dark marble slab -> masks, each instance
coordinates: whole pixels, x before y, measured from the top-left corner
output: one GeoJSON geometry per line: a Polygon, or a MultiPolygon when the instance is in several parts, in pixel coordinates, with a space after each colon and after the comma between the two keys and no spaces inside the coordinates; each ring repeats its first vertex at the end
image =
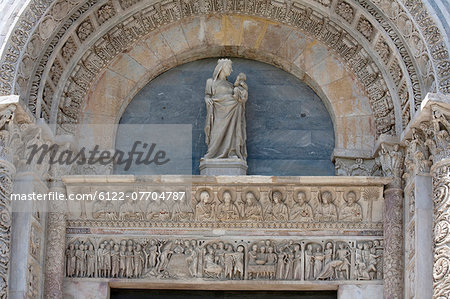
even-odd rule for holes
{"type": "MultiPolygon", "coordinates": [[[[249,87],[249,97],[246,114],[247,124],[247,143],[249,158],[249,174],[268,175],[334,175],[334,167],[330,159],[334,146],[334,134],[332,121],[324,104],[310,87],[292,75],[271,65],[249,60],[233,58],[233,73],[229,79],[233,82],[240,71],[246,73],[249,87]]],[[[217,59],[204,59],[185,64],[165,72],[150,82],[139,92],[128,106],[121,119],[120,124],[192,124],[192,174],[199,174],[198,166],[200,158],[207,152],[203,128],[206,114],[204,99],[205,82],[212,75],[217,59]]],[[[140,168],[136,172],[146,172],[140,168]]]]}

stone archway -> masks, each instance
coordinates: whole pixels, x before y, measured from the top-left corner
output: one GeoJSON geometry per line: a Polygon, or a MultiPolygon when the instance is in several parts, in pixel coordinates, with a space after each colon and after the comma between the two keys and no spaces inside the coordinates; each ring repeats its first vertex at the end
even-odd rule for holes
{"type": "Polygon", "coordinates": [[[185,18],[226,14],[249,15],[296,27],[316,39],[322,40],[346,60],[351,59],[350,65],[366,90],[377,118],[379,131],[394,134],[405,128],[426,93],[431,90],[448,90],[448,75],[445,71],[448,60],[445,41],[441,34],[442,28],[434,24],[425,4],[396,1],[337,1],[321,0],[306,4],[301,1],[293,3],[251,2],[240,5],[210,1],[188,1],[181,3],[151,3],[136,1],[120,0],[95,2],[89,1],[66,0],[57,2],[31,3],[17,20],[15,29],[10,31],[17,36],[8,40],[2,60],[2,94],[16,92],[24,98],[32,111],[53,123],[78,122],[78,112],[89,84],[104,67],[118,54],[142,35],[168,24],[185,18]],[[66,96],[76,102],[65,108],[66,96]],[[396,128],[392,130],[394,121],[396,128]]]}
{"type": "MultiPolygon", "coordinates": [[[[369,119],[372,127],[362,132],[352,123],[341,139],[336,138],[337,150],[342,146],[355,157],[372,157],[375,147],[366,150],[364,144],[374,144],[381,133],[394,135],[393,143],[398,141],[397,137],[409,138],[413,127],[428,138],[429,151],[419,135],[411,139],[422,144],[425,158],[433,151],[435,186],[444,184],[449,170],[439,164],[440,153],[446,149],[436,149],[442,136],[428,128],[420,132],[417,119],[440,123],[429,104],[419,118],[420,105],[428,91],[449,94],[450,83],[448,41],[441,24],[431,8],[438,1],[376,0],[253,1],[186,0],[161,2],[132,0],[60,0],[56,1],[40,0],[26,1],[18,0],[8,11],[11,15],[1,20],[10,26],[1,30],[0,91],[1,95],[20,95],[20,107],[27,105],[31,113],[49,123],[58,134],[72,133],[71,125],[85,122],[94,122],[102,116],[113,121],[114,115],[98,114],[92,119],[89,111],[98,111],[106,106],[93,107],[92,95],[107,76],[122,68],[121,63],[132,62],[135,56],[126,53],[128,47],[146,36],[197,18],[210,25],[202,33],[215,56],[237,56],[260,60],[288,69],[292,64],[290,60],[276,60],[278,52],[268,49],[260,52],[263,41],[257,33],[250,47],[240,45],[242,29],[224,32],[220,27],[243,28],[241,20],[246,19],[248,25],[260,30],[283,25],[324,44],[323,51],[333,51],[338,65],[347,63],[347,72],[343,84],[358,88],[351,96],[365,101],[348,101],[350,106],[336,104],[330,111],[338,113],[340,108],[351,107],[347,112],[369,119]],[[262,28],[252,25],[252,21],[266,24],[262,28]]],[[[402,189],[398,186],[398,196],[394,198],[390,225],[385,224],[385,232],[390,233],[390,246],[388,254],[391,259],[388,263],[394,268],[386,282],[387,294],[401,292],[401,276],[402,236],[408,232],[405,239],[411,241],[420,236],[414,232],[414,225],[402,230],[402,189]]],[[[129,78],[127,74],[114,77],[118,81],[138,88],[158,73],[189,60],[182,52],[182,44],[168,36],[169,47],[173,53],[164,64],[158,65],[155,74],[140,78],[129,78]]],[[[48,270],[46,283],[54,287],[55,294],[61,294],[60,266],[64,249],[49,250],[49,261],[55,261],[48,270]]],[[[299,61],[296,68],[289,70],[310,84],[320,94],[322,77],[311,74],[312,70],[299,61]]],[[[65,217],[52,214],[48,231],[51,240],[63,241],[65,237],[65,217]]],[[[430,199],[418,191],[415,184],[410,182],[405,191],[414,210],[414,198],[430,199]]],[[[337,98],[345,98],[346,94],[334,90],[322,98],[330,102],[337,98]]],[[[43,270],[38,266],[26,270],[27,265],[22,265],[31,278],[22,279],[24,285],[35,276],[32,272],[43,270]]],[[[437,274],[436,294],[445,291],[444,279],[437,274]]],[[[111,93],[106,108],[123,101],[124,96],[115,97],[111,93]]],[[[186,55],[210,57],[195,46],[186,55]]],[[[274,30],[271,38],[275,41],[283,34],[283,30],[274,30]]],[[[414,260],[409,260],[409,266],[416,270],[420,268],[414,260]]],[[[408,173],[414,182],[416,171],[412,166],[408,173]]],[[[11,227],[7,216],[2,223],[7,230],[11,227]]],[[[327,63],[316,64],[314,68],[327,67],[327,63]]],[[[348,123],[336,125],[337,117],[334,125],[344,129],[348,123]]],[[[1,127],[2,133],[8,132],[9,127],[1,127]]],[[[437,209],[436,214],[441,215],[444,209],[437,209]]],[[[448,240],[438,232],[446,245],[448,240]]],[[[392,175],[392,169],[388,170],[384,175],[392,175]]],[[[2,273],[2,278],[7,284],[6,274],[2,273]]],[[[9,178],[8,171],[0,174],[9,178]]],[[[5,247],[9,248],[7,234],[5,247]]],[[[440,259],[435,263],[439,270],[440,259]]],[[[431,179],[426,186],[431,186],[431,179]]]]}
{"type": "MultiPolygon", "coordinates": [[[[310,39],[301,33],[289,27],[260,19],[240,16],[225,16],[221,18],[211,17],[206,19],[198,18],[191,19],[184,23],[175,24],[148,36],[138,42],[125,53],[121,54],[101,73],[88,94],[81,118],[85,124],[118,123],[122,113],[136,93],[149,81],[166,70],[183,63],[201,58],[228,56],[248,58],[272,64],[292,74],[307,83],[323,100],[331,115],[335,129],[336,151],[347,150],[353,156],[371,157],[376,134],[376,125],[370,106],[370,99],[362,92],[363,88],[355,77],[338,58],[321,43],[310,39]],[[255,26],[260,41],[256,44],[246,26],[255,26]],[[215,28],[215,32],[205,32],[203,39],[198,39],[203,26],[215,28]],[[236,23],[240,26],[233,33],[226,25],[236,23]],[[178,42],[174,45],[167,42],[167,36],[178,42]],[[272,35],[277,31],[284,32],[285,35],[272,35]]],[[[115,136],[114,131],[100,133],[96,142],[109,149],[115,140],[105,141],[104,136],[115,136]]]]}

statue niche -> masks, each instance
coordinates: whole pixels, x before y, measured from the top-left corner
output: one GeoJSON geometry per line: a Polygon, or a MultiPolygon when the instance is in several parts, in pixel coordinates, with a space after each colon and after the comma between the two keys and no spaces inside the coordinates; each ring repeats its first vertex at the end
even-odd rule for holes
{"type": "Polygon", "coordinates": [[[205,141],[208,146],[208,150],[204,157],[200,160],[200,170],[201,174],[212,175],[239,175],[246,174],[247,168],[246,160],[247,156],[246,141],[246,131],[245,104],[248,99],[248,87],[246,83],[246,76],[243,72],[238,75],[234,84],[228,81],[228,76],[230,76],[232,71],[232,61],[228,59],[219,59],[213,74],[213,78],[209,78],[206,83],[205,100],[207,113],[204,131],[206,136],[205,141]]]}

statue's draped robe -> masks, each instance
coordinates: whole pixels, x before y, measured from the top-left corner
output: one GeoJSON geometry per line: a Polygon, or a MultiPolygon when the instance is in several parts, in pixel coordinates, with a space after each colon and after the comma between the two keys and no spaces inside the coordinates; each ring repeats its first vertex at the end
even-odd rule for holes
{"type": "Polygon", "coordinates": [[[208,79],[206,86],[206,96],[212,97],[213,105],[207,104],[207,116],[205,128],[206,140],[208,147],[208,151],[205,157],[206,159],[237,157],[245,160],[247,156],[246,145],[245,103],[234,99],[233,94],[233,84],[225,80],[218,80],[208,79]]]}

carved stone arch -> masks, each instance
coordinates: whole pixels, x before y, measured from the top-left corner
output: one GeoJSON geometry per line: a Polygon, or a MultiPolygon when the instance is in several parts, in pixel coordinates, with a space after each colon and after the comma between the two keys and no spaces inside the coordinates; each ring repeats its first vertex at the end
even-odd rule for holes
{"type": "MultiPolygon", "coordinates": [[[[369,52],[363,49],[354,38],[343,29],[327,32],[328,36],[323,39],[332,48],[331,42],[343,41],[335,51],[343,61],[350,60],[349,66],[356,65],[353,71],[361,83],[361,87],[369,96],[377,122],[378,133],[397,132],[401,130],[400,122],[401,116],[401,109],[396,98],[396,90],[393,84],[383,79],[389,74],[378,66],[375,57],[369,52]],[[397,118],[397,129],[391,127],[397,118]]],[[[119,40],[123,26],[119,25],[112,28],[106,36],[106,41],[104,36],[95,42],[101,46],[94,46],[94,55],[92,49],[77,55],[85,54],[71,70],[70,66],[61,76],[63,85],[59,84],[54,93],[50,93],[50,100],[46,100],[46,93],[42,95],[44,103],[52,103],[50,123],[60,123],[76,121],[77,110],[70,106],[67,110],[60,102],[54,100],[68,97],[73,101],[76,97],[76,106],[81,106],[85,95],[88,91],[91,83],[95,78],[100,70],[92,66],[92,59],[98,59],[99,55],[105,56],[106,62],[100,62],[103,67],[109,64],[114,57],[128,46],[127,39],[119,40]],[[116,33],[116,46],[112,40],[116,33]],[[111,48],[118,47],[118,49],[107,50],[107,47],[111,48]],[[56,104],[61,104],[58,110],[56,104]],[[112,54],[106,54],[112,50],[112,54]],[[56,112],[60,114],[55,116],[56,112]]],[[[231,17],[252,19],[261,19],[265,24],[273,23],[284,26],[282,20],[272,20],[266,16],[247,17],[235,12],[231,17]]],[[[317,15],[311,26],[324,26],[324,19],[328,22],[328,18],[318,17],[317,15]]],[[[221,46],[236,46],[235,41],[221,40],[217,43],[221,46]]],[[[223,20],[227,16],[213,14],[205,18],[209,19],[219,17],[223,20]]],[[[314,32],[309,32],[305,34],[317,39],[323,30],[314,36],[314,32]]],[[[206,32],[215,28],[206,27],[206,32]]],[[[133,38],[128,43],[135,42],[133,38]]],[[[275,34],[282,34],[282,32],[275,32],[275,34]]],[[[307,32],[308,28],[302,31],[307,32]]]]}
{"type": "MultiPolygon", "coordinates": [[[[224,1],[225,6],[214,10],[210,4],[212,0],[186,1],[167,3],[149,3],[141,1],[108,0],[100,1],[63,0],[65,1],[33,1],[24,9],[3,49],[2,60],[1,93],[6,95],[18,91],[34,111],[37,102],[44,96],[44,118],[50,120],[50,114],[59,112],[58,105],[50,101],[59,102],[62,88],[52,85],[52,74],[43,76],[43,70],[54,67],[55,71],[61,63],[61,51],[54,53],[68,45],[74,45],[83,54],[93,51],[85,47],[87,40],[78,37],[77,31],[84,22],[91,22],[94,30],[89,36],[95,38],[102,36],[107,29],[124,20],[118,17],[98,17],[105,5],[109,5],[117,14],[126,17],[138,11],[143,14],[149,10],[155,11],[160,22],[155,27],[168,23],[167,18],[178,20],[189,16],[233,14],[252,15],[295,26],[295,15],[315,16],[316,20],[312,23],[304,24],[314,29],[330,25],[335,28],[321,39],[340,39],[341,24],[357,42],[361,42],[364,54],[372,57],[375,74],[382,74],[384,78],[375,85],[384,85],[385,96],[394,98],[389,106],[395,106],[396,130],[385,131],[394,134],[406,126],[425,93],[434,85],[437,90],[448,92],[449,84],[447,44],[441,33],[442,29],[434,21],[425,3],[402,0],[393,1],[379,0],[375,2],[364,0],[350,0],[284,2],[263,1],[267,6],[264,11],[250,10],[242,10],[238,7],[228,7],[232,2],[224,1]],[[348,5],[353,11],[349,18],[338,9],[343,5],[348,5]],[[413,54],[417,44],[422,44],[419,52],[424,62],[420,62],[413,54]],[[385,64],[377,63],[381,55],[387,51],[391,52],[384,56],[385,64]],[[399,12],[404,16],[402,20],[391,12],[399,12]],[[38,47],[36,59],[31,55],[38,47]],[[24,90],[23,86],[28,82],[32,82],[24,90]],[[40,38],[42,43],[32,43],[40,38]],[[51,88],[58,88],[57,93],[51,88]],[[34,62],[32,67],[26,65],[34,62]],[[168,14],[171,9],[174,14],[168,14]]],[[[76,78],[80,71],[90,72],[83,68],[83,63],[79,63],[66,79],[76,78]]],[[[380,97],[380,91],[368,88],[371,96],[378,101],[380,97]]],[[[60,68],[72,70],[73,64],[67,65],[63,62],[60,68]]],[[[379,121],[386,122],[386,116],[375,115],[379,121]]],[[[363,80],[373,80],[368,73],[362,75],[363,80]]],[[[70,116],[76,123],[78,119],[76,113],[70,116]]],[[[100,71],[106,65],[100,64],[100,71]]],[[[68,49],[69,56],[74,54],[68,49]]],[[[77,101],[76,106],[82,105],[77,101]]]]}
{"type": "MultiPolygon", "coordinates": [[[[360,84],[355,77],[333,53],[329,51],[326,46],[307,37],[287,26],[276,24],[276,30],[293,35],[297,38],[285,43],[283,38],[276,42],[270,34],[264,37],[258,49],[252,49],[244,41],[241,45],[235,44],[224,46],[220,40],[210,40],[215,34],[208,35],[203,42],[199,42],[191,47],[189,46],[197,32],[190,35],[182,34],[184,28],[198,28],[194,25],[200,20],[194,18],[184,24],[175,24],[159,32],[150,34],[136,44],[125,53],[120,54],[99,76],[88,93],[80,119],[86,124],[99,124],[103,123],[118,124],[122,114],[137,92],[151,80],[165,71],[184,63],[202,58],[228,56],[252,59],[274,65],[295,76],[312,87],[327,107],[334,125],[336,150],[348,150],[354,154],[369,157],[372,153],[376,135],[375,122],[370,106],[369,98],[363,93],[360,84]],[[176,48],[162,46],[158,49],[153,44],[168,34],[181,45],[176,48]],[[160,58],[155,55],[155,51],[164,56],[160,58]],[[126,70],[131,68],[132,72],[126,70]]],[[[111,126],[108,132],[102,131],[95,142],[104,148],[110,148],[114,145],[117,126],[111,126]],[[113,137],[105,141],[104,136],[113,137]]],[[[212,26],[223,20],[215,17],[205,25],[212,26]]],[[[228,21],[232,22],[245,16],[227,16],[228,21]]]]}

